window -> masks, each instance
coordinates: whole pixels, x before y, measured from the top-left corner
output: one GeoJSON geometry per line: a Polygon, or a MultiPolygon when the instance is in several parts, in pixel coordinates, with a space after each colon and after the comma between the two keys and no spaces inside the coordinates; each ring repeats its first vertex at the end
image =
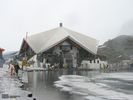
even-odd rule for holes
{"type": "Polygon", "coordinates": [[[67,51],[71,50],[71,49],[70,45],[62,45],[61,48],[63,51],[67,51]]]}

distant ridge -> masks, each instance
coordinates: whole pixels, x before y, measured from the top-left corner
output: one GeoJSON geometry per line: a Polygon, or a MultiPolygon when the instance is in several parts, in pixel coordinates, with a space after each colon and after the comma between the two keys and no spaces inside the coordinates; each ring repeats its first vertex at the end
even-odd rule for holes
{"type": "Polygon", "coordinates": [[[121,35],[113,39],[106,41],[102,46],[101,44],[98,48],[98,53],[99,55],[103,55],[107,57],[107,59],[110,63],[122,61],[120,60],[126,60],[131,58],[129,57],[133,55],[133,35],[121,35]]]}
{"type": "Polygon", "coordinates": [[[14,58],[17,54],[18,56],[18,51],[9,51],[11,52],[7,52],[3,54],[3,58],[6,60],[14,58]]]}

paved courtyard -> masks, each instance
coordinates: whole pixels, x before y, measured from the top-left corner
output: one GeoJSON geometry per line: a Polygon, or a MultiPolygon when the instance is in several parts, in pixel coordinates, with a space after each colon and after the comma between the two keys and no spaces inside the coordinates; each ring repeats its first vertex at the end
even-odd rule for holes
{"type": "Polygon", "coordinates": [[[0,68],[0,100],[33,100],[33,98],[29,98],[28,95],[29,94],[31,93],[27,91],[22,89],[21,86],[23,85],[21,81],[22,80],[20,80],[14,75],[15,76],[11,76],[8,70],[8,66],[6,65],[4,65],[3,68],[0,68]]]}

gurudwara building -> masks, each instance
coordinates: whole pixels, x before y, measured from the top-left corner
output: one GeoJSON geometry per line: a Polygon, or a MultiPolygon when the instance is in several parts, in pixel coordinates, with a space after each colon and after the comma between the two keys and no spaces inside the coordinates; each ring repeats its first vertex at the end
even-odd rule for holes
{"type": "Polygon", "coordinates": [[[86,60],[86,59],[90,60],[94,59],[97,52],[97,40],[93,38],[87,36],[76,32],[68,29],[62,26],[62,23],[60,23],[60,26],[54,29],[50,30],[40,33],[29,36],[26,38],[24,38],[19,53],[21,57],[24,57],[26,55],[28,58],[29,59],[35,55],[37,55],[36,60],[37,58],[37,61],[42,63],[45,65],[46,63],[50,63],[51,65],[58,64],[60,68],[61,67],[65,66],[70,67],[77,67],[81,65],[82,60],[86,60]]]}

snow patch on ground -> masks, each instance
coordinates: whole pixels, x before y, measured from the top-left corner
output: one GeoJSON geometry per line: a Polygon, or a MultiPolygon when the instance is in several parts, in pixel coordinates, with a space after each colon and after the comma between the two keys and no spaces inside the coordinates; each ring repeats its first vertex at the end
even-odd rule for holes
{"type": "Polygon", "coordinates": [[[128,81],[133,81],[133,73],[131,72],[123,72],[119,73],[104,73],[99,76],[94,77],[96,78],[114,78],[128,81]]]}
{"type": "Polygon", "coordinates": [[[132,100],[133,96],[133,94],[124,94],[126,93],[116,91],[106,84],[102,83],[98,83],[97,81],[98,79],[107,78],[114,78],[126,80],[133,80],[133,73],[110,73],[112,74],[108,73],[108,74],[105,73],[92,79],[89,78],[84,76],[74,75],[63,75],[60,77],[59,78],[60,80],[55,82],[55,84],[54,85],[59,88],[60,88],[61,91],[67,91],[67,92],[76,94],[81,95],[86,99],[93,100],[132,100]]]}

